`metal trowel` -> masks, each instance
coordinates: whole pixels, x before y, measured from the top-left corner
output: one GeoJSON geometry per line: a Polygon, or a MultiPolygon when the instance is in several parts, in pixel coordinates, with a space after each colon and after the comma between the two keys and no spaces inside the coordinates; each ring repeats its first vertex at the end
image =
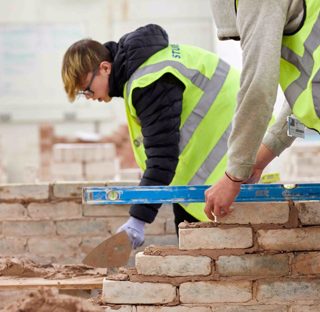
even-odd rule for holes
{"type": "Polygon", "coordinates": [[[82,262],[83,264],[98,268],[115,268],[125,266],[128,262],[132,248],[131,242],[128,236],[125,231],[116,234],[105,240],[96,247],[84,258],[82,262]]]}

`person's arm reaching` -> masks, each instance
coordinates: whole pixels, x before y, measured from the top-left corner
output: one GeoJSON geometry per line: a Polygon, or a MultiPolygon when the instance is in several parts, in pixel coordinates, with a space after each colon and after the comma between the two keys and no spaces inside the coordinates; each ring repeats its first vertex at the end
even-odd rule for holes
{"type": "Polygon", "coordinates": [[[206,215],[213,220],[212,212],[218,216],[224,216],[230,212],[229,208],[240,190],[240,184],[249,178],[256,159],[256,155],[271,118],[276,97],[279,78],[281,49],[283,32],[287,17],[288,1],[266,0],[261,1],[251,0],[241,0],[238,7],[237,18],[237,25],[241,39],[241,45],[243,52],[243,68],[241,74],[240,90],[238,94],[238,103],[228,144],[228,161],[227,174],[221,178],[218,182],[206,192],[206,215]]]}

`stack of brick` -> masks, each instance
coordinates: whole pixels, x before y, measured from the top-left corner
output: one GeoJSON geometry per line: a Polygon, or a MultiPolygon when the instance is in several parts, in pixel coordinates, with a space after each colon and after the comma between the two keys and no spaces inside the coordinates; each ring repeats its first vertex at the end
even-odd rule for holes
{"type": "Polygon", "coordinates": [[[56,144],[53,146],[52,173],[52,177],[57,180],[68,181],[88,181],[111,180],[115,179],[118,172],[118,160],[116,157],[116,152],[114,144],[108,143],[104,144],[96,143],[92,144],[56,144]]]}
{"type": "MultiPolygon", "coordinates": [[[[37,262],[42,263],[54,262],[61,263],[80,264],[85,255],[104,240],[114,234],[119,226],[127,221],[129,205],[101,205],[97,206],[81,204],[82,186],[128,185],[136,185],[138,182],[107,182],[92,183],[56,182],[58,183],[20,184],[0,185],[0,256],[21,256],[28,257],[37,262]]],[[[172,210],[170,206],[162,207],[154,224],[146,226],[146,244],[177,244],[177,239],[174,231],[172,210]]]]}
{"type": "Polygon", "coordinates": [[[108,277],[104,280],[102,300],[107,307],[106,311],[129,312],[178,312],[182,311],[219,312],[275,311],[280,312],[319,312],[320,296],[320,202],[301,202],[299,203],[244,203],[235,205],[233,213],[217,223],[205,223],[181,224],[180,229],[179,248],[150,247],[136,255],[136,269],[126,270],[121,275],[108,277]]]}

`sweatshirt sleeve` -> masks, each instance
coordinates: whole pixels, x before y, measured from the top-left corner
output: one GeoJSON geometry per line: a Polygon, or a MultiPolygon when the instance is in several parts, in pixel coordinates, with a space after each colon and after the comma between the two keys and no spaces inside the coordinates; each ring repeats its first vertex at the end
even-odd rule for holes
{"type": "MultiPolygon", "coordinates": [[[[147,87],[139,89],[135,89],[133,95],[133,105],[135,106],[138,117],[141,123],[143,137],[143,141],[147,158],[146,163],[146,169],[140,183],[141,186],[155,185],[169,185],[173,179],[178,162],[179,152],[179,143],[180,135],[179,131],[182,106],[182,96],[184,88],[183,84],[176,78],[170,74],[166,74],[152,84],[147,87]]],[[[137,204],[130,207],[130,215],[146,222],[150,223],[154,221],[161,204],[151,204],[145,205],[137,204]]]]}
{"type": "Polygon", "coordinates": [[[238,103],[233,123],[233,128],[228,143],[229,147],[228,152],[229,159],[227,169],[228,173],[237,178],[242,179],[248,178],[255,161],[257,151],[261,143],[272,115],[274,104],[276,99],[280,68],[280,63],[282,39],[283,32],[286,21],[288,8],[288,1],[268,0],[257,1],[255,0],[240,0],[237,13],[237,25],[241,39],[240,43],[243,51],[243,68],[241,73],[240,88],[238,95],[238,103]]]}
{"type": "Polygon", "coordinates": [[[287,120],[287,116],[291,116],[291,109],[287,101],[285,100],[276,121],[268,130],[266,135],[263,139],[262,143],[266,146],[272,151],[274,155],[278,156],[295,141],[295,137],[291,137],[287,135],[288,125],[287,120]]]}

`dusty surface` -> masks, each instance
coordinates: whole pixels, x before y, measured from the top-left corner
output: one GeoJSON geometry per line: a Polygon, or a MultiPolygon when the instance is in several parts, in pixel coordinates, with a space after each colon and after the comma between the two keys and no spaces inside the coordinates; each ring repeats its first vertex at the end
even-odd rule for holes
{"type": "Polygon", "coordinates": [[[58,294],[58,290],[46,289],[45,288],[37,291],[31,292],[25,296],[1,310],[3,312],[36,312],[34,311],[41,312],[103,312],[102,308],[94,305],[87,301],[87,300],[70,296],[58,294]]]}
{"type": "Polygon", "coordinates": [[[4,276],[25,277],[40,277],[50,279],[63,279],[82,276],[106,276],[106,269],[95,269],[91,267],[84,265],[68,265],[52,264],[44,265],[38,264],[29,259],[25,258],[15,257],[0,257],[0,276],[4,276]]]}

